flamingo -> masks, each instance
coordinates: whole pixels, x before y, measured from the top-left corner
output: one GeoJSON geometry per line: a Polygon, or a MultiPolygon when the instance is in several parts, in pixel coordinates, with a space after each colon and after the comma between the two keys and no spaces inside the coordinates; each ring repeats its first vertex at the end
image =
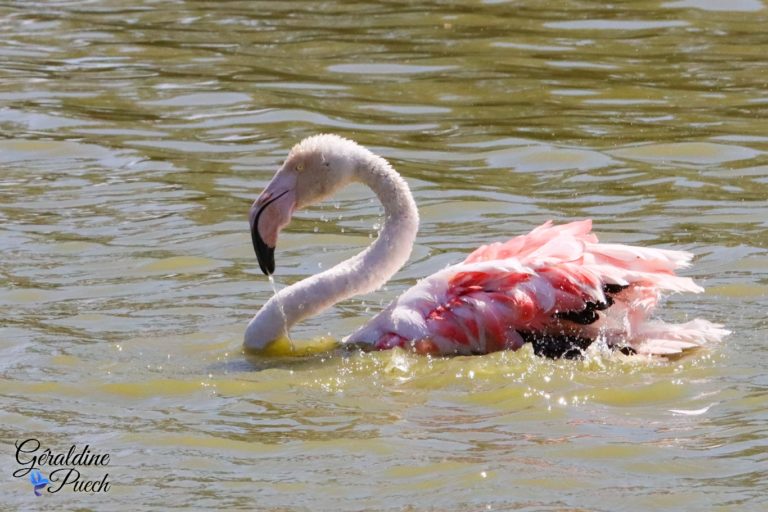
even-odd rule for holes
{"type": "MultiPolygon", "coordinates": [[[[532,343],[535,354],[553,358],[579,356],[594,340],[603,339],[608,346],[626,353],[659,356],[671,356],[719,340],[729,332],[721,326],[699,318],[682,324],[671,324],[649,318],[663,291],[700,293],[704,290],[690,278],[677,276],[673,270],[688,267],[693,255],[687,252],[598,242],[589,219],[556,226],[550,220],[528,234],[478,247],[463,260],[420,280],[342,343],[375,351],[400,347],[423,354],[440,355],[483,354],[501,350],[517,350],[526,343],[532,343]]],[[[379,289],[409,258],[418,228],[418,210],[407,183],[386,160],[353,141],[331,134],[309,136],[297,144],[250,209],[249,218],[253,244],[262,273],[272,275],[275,269],[274,252],[280,230],[288,224],[295,211],[323,200],[353,181],[369,186],[384,206],[384,222],[376,240],[362,252],[329,269],[280,290],[255,314],[245,330],[244,349],[250,352],[262,351],[274,341],[286,336],[292,326],[342,300],[379,289]]]]}

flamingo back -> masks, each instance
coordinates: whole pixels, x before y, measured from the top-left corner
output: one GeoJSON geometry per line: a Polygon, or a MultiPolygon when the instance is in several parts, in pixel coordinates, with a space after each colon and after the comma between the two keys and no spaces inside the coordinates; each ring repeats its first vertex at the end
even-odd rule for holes
{"type": "Polygon", "coordinates": [[[536,353],[550,357],[575,356],[597,339],[604,339],[609,346],[640,354],[670,355],[719,339],[727,333],[721,326],[701,320],[675,325],[649,319],[663,291],[698,293],[704,291],[689,278],[675,275],[674,270],[688,266],[693,256],[688,252],[601,243],[591,231],[591,220],[584,220],[557,226],[548,221],[525,235],[479,247],[460,263],[446,268],[418,282],[368,323],[350,336],[346,343],[364,344],[379,349],[406,347],[431,354],[473,354],[520,348],[525,342],[532,342],[536,353]]]}

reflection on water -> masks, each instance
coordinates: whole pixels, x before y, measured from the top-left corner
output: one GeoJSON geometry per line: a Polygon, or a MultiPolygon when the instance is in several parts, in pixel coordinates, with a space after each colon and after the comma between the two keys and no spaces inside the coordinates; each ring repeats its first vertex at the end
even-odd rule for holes
{"type": "MultiPolygon", "coordinates": [[[[589,5],[573,1],[393,4],[389,2],[137,2],[10,1],[0,6],[0,222],[1,390],[4,445],[32,436],[64,451],[73,443],[111,454],[109,494],[87,497],[69,493],[46,497],[67,508],[156,510],[162,508],[419,509],[760,509],[768,489],[763,456],[768,387],[762,346],[768,331],[768,171],[765,78],[768,8],[762,0],[720,2],[701,0],[589,5]],[[601,239],[691,250],[698,258],[689,273],[708,288],[703,296],[675,296],[666,301],[664,316],[673,321],[699,316],[725,323],[735,333],[722,345],[678,361],[647,363],[596,354],[584,361],[541,361],[529,351],[432,360],[398,352],[362,354],[321,350],[351,331],[416,279],[456,261],[480,244],[518,234],[550,218],[563,221],[592,216],[601,239]],[[239,349],[246,321],[273,292],[251,253],[246,209],[295,141],[322,130],[348,135],[388,158],[409,180],[423,219],[412,260],[382,291],[344,302],[293,332],[303,356],[245,357],[239,349]]],[[[279,285],[290,284],[361,250],[376,234],[382,211],[369,191],[355,186],[326,204],[297,215],[277,250],[279,285]]],[[[27,480],[6,485],[8,507],[26,509],[34,496],[27,480]]]]}

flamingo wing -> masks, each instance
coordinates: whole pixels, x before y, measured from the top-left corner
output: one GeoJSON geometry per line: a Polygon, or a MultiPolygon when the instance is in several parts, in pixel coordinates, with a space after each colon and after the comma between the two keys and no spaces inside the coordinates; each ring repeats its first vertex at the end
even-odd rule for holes
{"type": "Polygon", "coordinates": [[[548,222],[530,232],[505,242],[485,245],[472,252],[463,262],[446,268],[420,281],[349,338],[346,342],[368,344],[377,349],[409,347],[421,352],[437,354],[472,354],[519,348],[526,342],[533,343],[535,353],[549,357],[574,356],[602,335],[609,344],[637,353],[669,355],[718,339],[728,332],[702,319],[677,326],[647,319],[658,301],[662,290],[699,292],[704,291],[689,278],[675,276],[674,269],[689,266],[692,255],[686,252],[644,248],[615,244],[600,244],[591,230],[591,221],[585,220],[557,226],[548,222]]]}

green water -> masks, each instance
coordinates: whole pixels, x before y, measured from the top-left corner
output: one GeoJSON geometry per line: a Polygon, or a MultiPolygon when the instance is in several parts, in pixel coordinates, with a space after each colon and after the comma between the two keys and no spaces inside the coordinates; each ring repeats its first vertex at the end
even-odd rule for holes
{"type": "MultiPolygon", "coordinates": [[[[0,3],[0,422],[2,510],[599,510],[764,510],[768,504],[768,364],[765,359],[768,328],[768,6],[764,1],[472,2],[18,1],[0,3]],[[661,316],[674,322],[698,316],[726,324],[733,333],[724,343],[678,361],[645,363],[610,358],[555,362],[534,357],[530,351],[430,360],[399,352],[245,358],[240,349],[245,323],[273,292],[252,254],[246,211],[295,141],[324,130],[351,137],[390,159],[407,179],[421,208],[422,224],[412,258],[383,291],[342,303],[297,327],[292,336],[300,346],[320,337],[342,338],[417,279],[461,259],[476,246],[527,231],[547,219],[563,221],[592,217],[601,240],[686,249],[696,254],[695,266],[685,271],[708,289],[703,295],[677,295],[667,299],[661,316]],[[33,437],[52,450],[65,452],[73,444],[111,455],[107,468],[81,467],[84,478],[110,477],[110,490],[90,495],[67,490],[36,498],[26,478],[16,478],[15,442],[33,437]]],[[[331,202],[297,214],[277,247],[278,283],[283,287],[359,251],[375,236],[381,210],[365,188],[351,188],[331,202]]]]}

